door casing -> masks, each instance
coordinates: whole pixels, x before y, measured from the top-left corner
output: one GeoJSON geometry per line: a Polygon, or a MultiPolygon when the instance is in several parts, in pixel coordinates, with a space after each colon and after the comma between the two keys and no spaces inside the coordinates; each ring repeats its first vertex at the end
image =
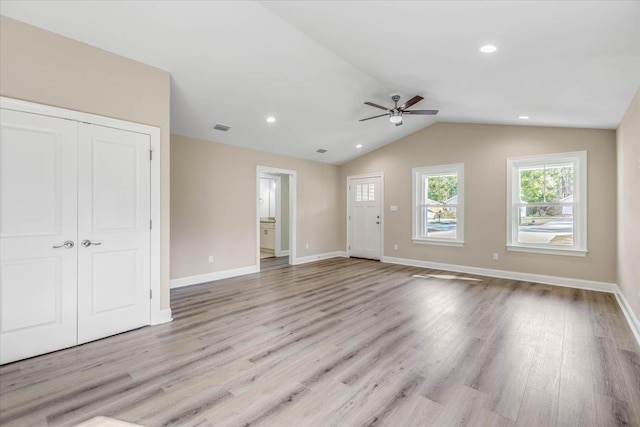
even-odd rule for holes
{"type": "Polygon", "coordinates": [[[151,285],[151,303],[150,324],[154,325],[168,322],[172,320],[170,308],[161,308],[161,247],[162,243],[161,198],[161,132],[159,127],[147,125],[56,107],[4,97],[0,97],[0,108],[5,109],[71,120],[145,134],[150,136],[151,150],[151,186],[150,190],[151,204],[151,248],[150,253],[151,269],[150,273],[151,285]]]}
{"type": "Polygon", "coordinates": [[[351,256],[350,251],[351,241],[350,243],[351,227],[350,215],[351,216],[350,192],[349,188],[353,179],[368,178],[374,178],[379,177],[381,182],[380,195],[380,207],[381,205],[380,214],[381,218],[380,231],[380,261],[384,260],[384,243],[385,209],[385,203],[384,199],[385,191],[385,186],[384,173],[372,173],[368,174],[352,175],[346,177],[346,205],[347,209],[346,216],[346,244],[347,242],[346,251],[347,257],[351,256]]]}
{"type": "Polygon", "coordinates": [[[256,194],[255,198],[256,206],[256,271],[260,273],[260,208],[259,204],[260,192],[260,177],[271,174],[276,174],[289,175],[289,256],[289,265],[296,265],[297,223],[297,171],[266,166],[256,165],[256,194]]]}

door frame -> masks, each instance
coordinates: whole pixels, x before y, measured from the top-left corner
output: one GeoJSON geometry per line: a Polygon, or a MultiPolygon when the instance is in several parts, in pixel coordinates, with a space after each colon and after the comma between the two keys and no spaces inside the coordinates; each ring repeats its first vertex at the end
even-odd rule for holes
{"type": "Polygon", "coordinates": [[[28,113],[65,119],[149,135],[151,148],[151,182],[150,191],[151,203],[150,264],[150,289],[151,295],[149,324],[153,325],[172,321],[170,308],[161,309],[161,251],[162,239],[161,232],[162,228],[161,213],[161,131],[159,127],[147,125],[56,107],[5,97],[0,97],[0,108],[28,113]]]}
{"type": "Polygon", "coordinates": [[[276,203],[275,210],[275,216],[276,221],[275,226],[275,238],[274,255],[277,257],[289,255],[289,251],[284,251],[284,254],[281,249],[282,239],[282,225],[281,221],[282,217],[282,199],[281,201],[282,193],[281,187],[282,183],[282,175],[263,174],[260,178],[267,179],[273,179],[277,181],[275,196],[276,203]]]}
{"type": "MultiPolygon", "coordinates": [[[[255,213],[256,219],[256,271],[260,273],[260,208],[259,204],[260,192],[260,179],[262,175],[279,174],[289,175],[289,251],[288,256],[290,265],[295,265],[296,259],[296,254],[297,206],[297,171],[258,165],[256,167],[256,192],[255,197],[256,209],[255,213]]],[[[279,247],[281,230],[276,221],[276,248],[279,247]]],[[[276,218],[281,214],[278,207],[280,202],[276,202],[276,218]]]]}
{"type": "Polygon", "coordinates": [[[350,188],[351,180],[365,178],[380,178],[381,182],[380,195],[380,218],[381,222],[380,233],[380,262],[384,257],[384,228],[385,224],[384,185],[384,173],[374,173],[355,175],[350,175],[346,177],[346,225],[347,223],[346,232],[346,251],[347,257],[350,257],[350,240],[351,224],[350,217],[351,213],[350,198],[350,188]]]}

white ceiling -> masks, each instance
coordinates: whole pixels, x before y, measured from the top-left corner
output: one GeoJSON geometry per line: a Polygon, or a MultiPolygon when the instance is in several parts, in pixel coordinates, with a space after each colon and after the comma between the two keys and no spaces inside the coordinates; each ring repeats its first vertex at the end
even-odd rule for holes
{"type": "Polygon", "coordinates": [[[384,118],[363,122],[357,120],[383,112],[361,104],[366,100],[390,106],[389,94],[400,93],[405,100],[418,93],[426,98],[415,109],[439,109],[438,121],[616,128],[640,82],[640,1],[567,1],[563,2],[485,1],[414,2],[344,1],[210,2],[202,1],[1,1],[2,14],[166,70],[172,73],[171,129],[174,133],[332,163],[341,163],[428,126],[436,120],[427,116],[406,116],[404,125],[396,128],[384,118]],[[479,46],[493,42],[499,50],[491,56],[478,52],[479,46]],[[227,134],[210,129],[214,122],[233,126],[227,134]],[[271,114],[278,119],[273,125],[264,120],[271,114]],[[322,147],[329,151],[322,156],[314,151],[322,147]],[[525,122],[516,117],[522,114],[532,118],[525,122]],[[355,147],[359,142],[365,146],[359,151],[355,147]]]}

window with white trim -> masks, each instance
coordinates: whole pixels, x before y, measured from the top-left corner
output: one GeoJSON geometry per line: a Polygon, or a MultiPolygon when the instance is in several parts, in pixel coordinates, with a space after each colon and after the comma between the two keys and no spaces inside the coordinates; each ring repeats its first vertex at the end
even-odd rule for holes
{"type": "Polygon", "coordinates": [[[507,159],[508,180],[507,201],[508,210],[507,217],[507,250],[579,256],[585,256],[587,252],[587,155],[586,151],[577,152],[518,158],[507,159]]]}
{"type": "Polygon", "coordinates": [[[438,244],[456,246],[463,246],[464,240],[464,163],[413,168],[413,241],[417,243],[438,244]]]}

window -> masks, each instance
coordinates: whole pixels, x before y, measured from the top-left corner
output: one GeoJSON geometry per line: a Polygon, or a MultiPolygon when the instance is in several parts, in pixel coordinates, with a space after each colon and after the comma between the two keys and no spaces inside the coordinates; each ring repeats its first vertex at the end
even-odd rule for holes
{"type": "Polygon", "coordinates": [[[413,168],[413,241],[417,243],[438,244],[456,246],[462,246],[464,242],[464,181],[463,177],[464,165],[460,163],[448,165],[413,168]]]}
{"type": "Polygon", "coordinates": [[[585,256],[587,252],[587,209],[586,205],[587,193],[587,154],[583,151],[542,156],[508,159],[507,163],[508,177],[508,213],[507,250],[581,256],[585,256]]]}
{"type": "Polygon", "coordinates": [[[365,201],[375,201],[375,186],[374,182],[369,184],[356,184],[356,202],[365,201]]]}

